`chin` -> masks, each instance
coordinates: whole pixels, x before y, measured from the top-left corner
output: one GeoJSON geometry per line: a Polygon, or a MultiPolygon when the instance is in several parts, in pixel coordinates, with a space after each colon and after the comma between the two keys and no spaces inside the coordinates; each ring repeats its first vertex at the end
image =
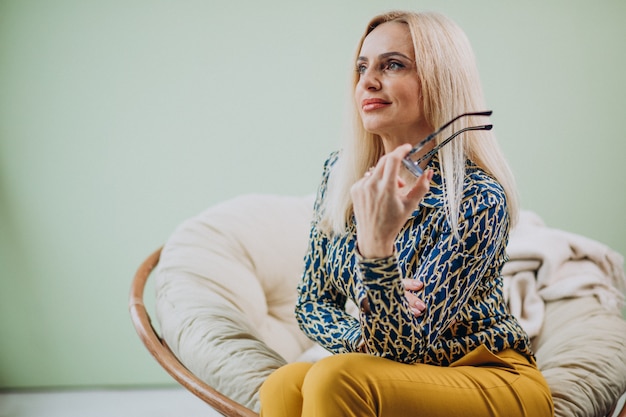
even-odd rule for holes
{"type": "Polygon", "coordinates": [[[377,135],[382,136],[384,135],[386,131],[385,126],[386,128],[387,124],[383,124],[379,122],[369,122],[369,123],[364,121],[363,124],[363,128],[369,133],[377,135]]]}

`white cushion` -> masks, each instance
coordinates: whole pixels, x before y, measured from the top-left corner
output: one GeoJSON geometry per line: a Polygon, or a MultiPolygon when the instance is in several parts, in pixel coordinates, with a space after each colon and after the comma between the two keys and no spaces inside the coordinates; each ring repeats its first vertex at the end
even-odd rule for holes
{"type": "Polygon", "coordinates": [[[163,248],[155,279],[157,292],[156,311],[163,338],[182,363],[195,374],[225,395],[250,408],[258,409],[257,391],[261,383],[271,372],[287,362],[293,360],[313,344],[299,329],[294,317],[296,287],[301,277],[313,202],[312,197],[286,197],[263,195],[247,195],[222,203],[183,223],[173,234],[163,248]]]}
{"type": "Polygon", "coordinates": [[[532,341],[539,367],[544,375],[551,389],[554,400],[556,416],[580,417],[605,416],[619,396],[626,391],[626,321],[617,313],[602,306],[595,296],[584,297],[551,301],[546,304],[546,316],[541,334],[532,341]]]}

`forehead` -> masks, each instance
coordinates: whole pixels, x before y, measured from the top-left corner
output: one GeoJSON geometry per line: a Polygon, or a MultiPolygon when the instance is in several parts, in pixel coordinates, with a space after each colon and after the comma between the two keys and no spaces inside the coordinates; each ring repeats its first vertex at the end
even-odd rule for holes
{"type": "Polygon", "coordinates": [[[389,52],[400,52],[410,57],[414,57],[413,43],[410,34],[410,32],[406,24],[399,22],[387,22],[378,26],[371,32],[367,35],[363,42],[359,55],[363,57],[374,57],[381,54],[389,52]]]}

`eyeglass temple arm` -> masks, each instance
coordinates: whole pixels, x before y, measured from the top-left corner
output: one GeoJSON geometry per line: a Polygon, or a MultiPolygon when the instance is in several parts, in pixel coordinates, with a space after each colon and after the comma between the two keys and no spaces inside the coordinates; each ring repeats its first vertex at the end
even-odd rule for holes
{"type": "Polygon", "coordinates": [[[425,145],[429,142],[446,128],[459,119],[463,117],[470,116],[490,116],[492,113],[491,109],[487,111],[475,112],[470,112],[459,115],[451,120],[429,135],[415,146],[407,155],[407,157],[417,152],[422,149],[424,145],[425,145]]]}
{"type": "Polygon", "coordinates": [[[464,132],[474,130],[491,130],[493,127],[492,123],[487,125],[472,126],[461,129],[446,139],[427,153],[415,161],[414,163],[417,164],[433,156],[440,149],[460,134],[464,132]]]}

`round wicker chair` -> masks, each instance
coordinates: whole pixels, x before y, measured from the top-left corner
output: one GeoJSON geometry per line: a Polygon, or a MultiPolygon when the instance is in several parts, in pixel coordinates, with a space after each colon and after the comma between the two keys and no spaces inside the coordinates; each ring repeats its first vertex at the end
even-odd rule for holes
{"type": "MultiPolygon", "coordinates": [[[[130,311],[133,323],[142,342],[162,367],[178,382],[223,415],[229,417],[258,417],[258,388],[267,375],[285,363],[316,358],[315,346],[300,332],[293,316],[293,309],[303,256],[305,252],[313,197],[286,197],[263,195],[250,195],[236,198],[215,206],[181,224],[162,248],[154,252],[142,263],[132,282],[130,297],[130,311]],[[155,275],[157,332],[154,327],[143,300],[147,279],[155,275]]],[[[557,417],[626,417],[624,402],[626,386],[626,322],[618,311],[605,309],[592,293],[577,298],[559,297],[545,300],[545,321],[533,343],[539,365],[553,391],[557,417]]],[[[619,295],[620,287],[610,289],[619,295]]]]}

